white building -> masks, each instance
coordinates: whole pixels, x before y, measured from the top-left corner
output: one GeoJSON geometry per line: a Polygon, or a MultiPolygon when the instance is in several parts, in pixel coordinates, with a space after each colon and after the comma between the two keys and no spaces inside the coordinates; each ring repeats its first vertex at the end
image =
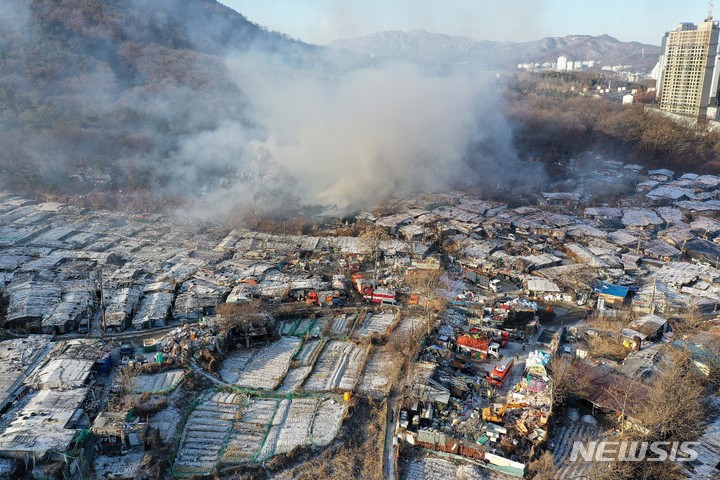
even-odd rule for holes
{"type": "Polygon", "coordinates": [[[673,30],[666,33],[662,41],[660,62],[660,77],[657,83],[657,88],[660,101],[660,109],[667,112],[699,118],[707,116],[717,118],[718,93],[718,75],[720,71],[716,67],[718,51],[719,23],[710,17],[698,25],[685,22],[680,24],[673,30]]]}
{"type": "Polygon", "coordinates": [[[560,72],[567,71],[568,67],[568,61],[567,57],[563,56],[559,56],[557,62],[556,66],[557,65],[556,69],[560,72]]]}

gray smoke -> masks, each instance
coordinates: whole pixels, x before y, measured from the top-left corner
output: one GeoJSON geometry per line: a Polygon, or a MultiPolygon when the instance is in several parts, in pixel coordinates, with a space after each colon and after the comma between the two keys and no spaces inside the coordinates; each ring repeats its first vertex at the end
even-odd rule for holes
{"type": "Polygon", "coordinates": [[[7,41],[7,36],[21,33],[26,27],[30,18],[30,13],[26,5],[20,2],[0,1],[0,31],[2,34],[0,37],[0,46],[4,45],[3,36],[7,41]]]}
{"type": "Polygon", "coordinates": [[[536,175],[515,157],[512,129],[505,117],[497,79],[464,65],[452,70],[410,64],[372,61],[292,42],[277,33],[263,32],[210,1],[195,0],[179,13],[174,0],[104,4],[99,20],[76,11],[84,2],[35,2],[31,13],[28,1],[0,0],[0,57],[6,72],[0,71],[0,104],[8,121],[1,123],[0,148],[5,154],[0,163],[15,184],[38,185],[62,194],[79,190],[69,179],[89,169],[112,178],[109,183],[82,182],[81,188],[160,192],[185,201],[184,212],[217,219],[243,211],[274,214],[307,205],[336,207],[344,211],[370,207],[397,192],[427,192],[467,187],[488,192],[511,183],[522,183],[536,175]],[[43,29],[60,20],[66,30],[57,38],[43,29]],[[118,19],[115,34],[92,22],[118,19]]]}
{"type": "Polygon", "coordinates": [[[509,181],[526,178],[529,174],[513,153],[511,128],[503,115],[499,90],[492,77],[485,74],[464,70],[440,73],[407,63],[394,63],[359,68],[341,73],[320,73],[297,68],[253,54],[228,57],[227,64],[233,78],[248,100],[256,128],[249,131],[246,126],[231,122],[184,142],[180,155],[184,162],[194,158],[196,163],[218,162],[236,165],[239,176],[257,180],[257,165],[262,164],[272,173],[253,183],[236,182],[221,188],[209,199],[222,198],[228,204],[244,203],[267,187],[271,191],[284,181],[292,183],[293,194],[306,203],[336,206],[346,210],[370,206],[397,192],[420,192],[439,191],[462,187],[494,187],[501,177],[509,181]]]}

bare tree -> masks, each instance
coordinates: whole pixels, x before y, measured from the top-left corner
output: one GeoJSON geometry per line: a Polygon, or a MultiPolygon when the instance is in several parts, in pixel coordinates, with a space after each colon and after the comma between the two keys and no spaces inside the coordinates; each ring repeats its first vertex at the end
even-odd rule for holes
{"type": "Polygon", "coordinates": [[[703,329],[705,323],[699,311],[697,303],[691,300],[679,314],[672,316],[669,320],[672,327],[673,331],[680,335],[687,335],[695,333],[703,329]]]}
{"type": "Polygon", "coordinates": [[[441,279],[442,274],[442,270],[425,270],[417,269],[408,271],[405,278],[406,284],[419,294],[419,305],[424,311],[426,319],[427,333],[429,336],[432,321],[437,312],[444,308],[444,298],[439,291],[444,285],[441,279]]]}
{"type": "Polygon", "coordinates": [[[589,342],[590,352],[593,357],[605,358],[617,361],[621,361],[626,357],[629,352],[623,345],[619,337],[602,333],[599,335],[590,337],[589,342]]]}
{"type": "Polygon", "coordinates": [[[647,461],[637,462],[616,461],[612,462],[590,462],[590,468],[586,472],[583,478],[598,480],[679,480],[688,478],[681,469],[678,463],[667,460],[662,462],[651,462],[647,461]]]}
{"type": "Polygon", "coordinates": [[[549,372],[552,379],[552,385],[553,403],[557,405],[564,403],[567,396],[579,392],[578,384],[579,378],[576,372],[572,361],[566,358],[558,357],[553,357],[549,364],[549,372]]]}
{"type": "Polygon", "coordinates": [[[381,246],[382,242],[388,240],[390,237],[384,228],[380,227],[375,227],[362,233],[359,237],[359,241],[364,248],[370,251],[374,261],[373,280],[373,286],[376,286],[377,276],[377,270],[378,262],[381,251],[381,246]]]}
{"type": "Polygon", "coordinates": [[[392,335],[389,342],[383,348],[399,352],[402,356],[404,361],[412,361],[420,347],[422,339],[422,330],[418,328],[415,328],[406,335],[392,335]]]}
{"type": "Polygon", "coordinates": [[[115,384],[117,387],[117,391],[115,394],[112,408],[118,411],[126,410],[132,407],[134,403],[134,399],[135,383],[139,373],[137,369],[128,365],[127,365],[117,371],[115,380],[115,384]]]}
{"type": "Polygon", "coordinates": [[[532,478],[534,480],[552,480],[556,478],[558,471],[552,452],[546,451],[535,460],[528,465],[529,474],[528,478],[532,478]]]}
{"type": "Polygon", "coordinates": [[[616,361],[622,361],[630,351],[623,346],[621,335],[621,331],[629,321],[629,317],[623,315],[619,317],[619,321],[611,321],[601,318],[596,318],[589,323],[596,332],[598,334],[587,339],[590,347],[590,353],[595,357],[607,358],[616,361]]]}
{"type": "Polygon", "coordinates": [[[628,379],[622,379],[618,376],[618,381],[610,383],[609,385],[603,387],[603,389],[610,400],[611,407],[617,412],[622,434],[625,430],[626,419],[628,415],[634,418],[637,411],[638,404],[644,400],[646,391],[640,383],[636,381],[628,379]]]}
{"type": "Polygon", "coordinates": [[[272,318],[264,309],[261,300],[256,300],[246,303],[225,303],[217,305],[216,312],[220,318],[218,324],[220,332],[226,334],[232,330],[245,335],[246,347],[249,347],[249,334],[252,329],[257,328],[268,328],[272,322],[272,318]]]}
{"type": "MultiPolygon", "coordinates": [[[[622,381],[614,382],[605,390],[610,400],[610,406],[620,414],[620,420],[623,425],[626,417],[632,416],[633,428],[627,430],[623,429],[617,441],[649,441],[681,442],[696,439],[701,434],[707,414],[707,409],[703,399],[705,391],[701,381],[684,352],[680,351],[667,352],[671,362],[655,381],[648,385],[633,381],[622,381]]],[[[609,479],[680,479],[685,477],[679,465],[673,461],[655,462],[636,462],[617,461],[613,462],[593,462],[586,478],[609,479]]]]}
{"type": "Polygon", "coordinates": [[[583,266],[586,268],[573,268],[570,272],[558,276],[557,281],[562,285],[571,287],[573,290],[578,291],[588,287],[597,277],[597,269],[589,266],[583,266]]]}
{"type": "Polygon", "coordinates": [[[652,385],[646,402],[642,402],[636,412],[636,417],[647,430],[652,440],[665,440],[680,441],[693,440],[701,434],[707,417],[707,407],[704,401],[705,395],[704,379],[700,377],[687,352],[676,349],[666,352],[672,362],[660,374],[652,385]]]}

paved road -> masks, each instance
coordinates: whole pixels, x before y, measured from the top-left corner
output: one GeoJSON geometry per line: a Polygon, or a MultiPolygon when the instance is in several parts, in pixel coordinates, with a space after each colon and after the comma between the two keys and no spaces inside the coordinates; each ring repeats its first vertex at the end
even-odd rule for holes
{"type": "Polygon", "coordinates": [[[386,479],[393,480],[396,478],[396,456],[394,443],[396,419],[399,412],[399,404],[401,388],[393,386],[387,401],[387,418],[385,439],[384,446],[384,471],[386,479]]]}

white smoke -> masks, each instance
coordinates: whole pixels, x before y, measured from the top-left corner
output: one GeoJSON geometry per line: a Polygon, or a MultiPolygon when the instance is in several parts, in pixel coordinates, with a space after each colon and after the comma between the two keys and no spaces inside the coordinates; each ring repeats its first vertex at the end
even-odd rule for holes
{"type": "Polygon", "coordinates": [[[438,191],[469,187],[488,189],[530,177],[514,153],[512,130],[505,118],[499,86],[495,78],[464,65],[451,70],[399,62],[385,63],[290,41],[280,35],[258,30],[242,18],[221,14],[204,18],[201,2],[188,4],[194,14],[174,9],[175,0],[108,4],[107,9],[127,31],[118,40],[80,13],[82,5],[59,3],[45,9],[28,10],[26,2],[0,1],[0,51],[10,74],[0,76],[0,91],[15,92],[15,120],[7,122],[0,141],[11,180],[70,194],[78,188],[121,194],[122,190],[165,195],[205,216],[221,217],[243,211],[270,213],[310,205],[352,210],[372,206],[394,193],[438,191]],[[42,15],[70,17],[85,37],[70,29],[65,33],[75,40],[66,46],[43,29],[49,20],[42,15]],[[36,76],[39,69],[29,60],[40,49],[49,81],[36,76]],[[147,13],[148,25],[135,25],[135,15],[147,13]],[[76,172],[94,174],[88,182],[76,182],[76,172]],[[178,46],[173,43],[167,28],[176,29],[178,46]],[[223,54],[233,44],[243,53],[223,54]],[[112,185],[94,180],[108,175],[112,185]],[[226,36],[236,43],[217,45],[226,36]]]}
{"type": "Polygon", "coordinates": [[[356,69],[339,73],[321,73],[291,67],[278,61],[268,62],[266,57],[244,55],[228,58],[229,70],[248,100],[257,128],[249,131],[246,125],[226,123],[216,131],[193,138],[183,146],[182,155],[200,162],[227,162],[237,166],[238,172],[257,169],[257,163],[266,163],[275,174],[264,183],[234,185],[221,189],[224,202],[244,202],[259,190],[276,188],[280,178],[293,179],[293,193],[304,202],[351,209],[373,204],[398,191],[439,191],[462,186],[493,185],[501,175],[517,178],[521,166],[512,149],[512,132],[502,112],[499,92],[493,78],[467,71],[437,73],[408,63],[397,63],[356,69]],[[257,152],[262,152],[262,159],[257,160],[257,152]]]}

